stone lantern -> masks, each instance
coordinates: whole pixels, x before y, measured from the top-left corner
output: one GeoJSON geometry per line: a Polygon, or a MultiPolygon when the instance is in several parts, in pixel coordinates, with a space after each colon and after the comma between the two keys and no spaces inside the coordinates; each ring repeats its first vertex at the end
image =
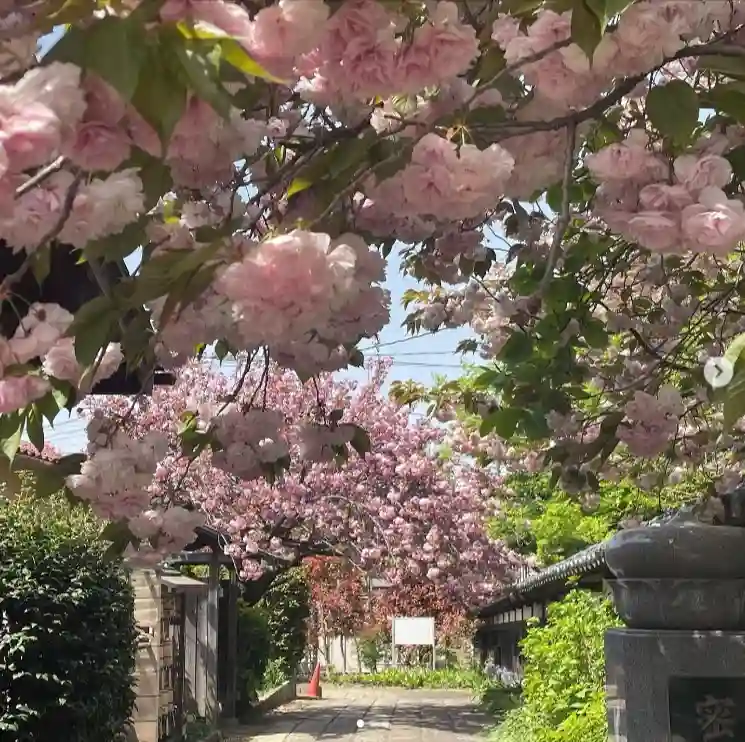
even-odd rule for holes
{"type": "Polygon", "coordinates": [[[608,630],[605,640],[608,712],[611,742],[719,742],[745,740],[745,531],[742,514],[745,491],[739,491],[720,500],[711,501],[703,513],[690,512],[659,523],[619,532],[606,546],[606,562],[615,579],[609,581],[616,609],[627,627],[608,630]],[[718,510],[711,510],[711,502],[718,504],[718,510]]]}

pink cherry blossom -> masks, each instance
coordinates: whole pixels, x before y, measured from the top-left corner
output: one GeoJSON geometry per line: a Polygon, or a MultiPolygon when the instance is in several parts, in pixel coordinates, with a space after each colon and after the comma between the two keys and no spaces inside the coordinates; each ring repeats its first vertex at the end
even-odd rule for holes
{"type": "Polygon", "coordinates": [[[657,177],[664,176],[664,164],[646,148],[646,135],[641,130],[633,130],[624,142],[609,145],[596,153],[590,155],[585,158],[585,163],[593,176],[598,182],[633,180],[649,182],[657,177]]]}
{"type": "Polygon", "coordinates": [[[681,155],[674,161],[674,170],[677,180],[692,192],[698,193],[707,187],[725,188],[731,177],[732,168],[729,162],[721,156],[711,154],[700,157],[693,155],[681,155]]]}
{"type": "Polygon", "coordinates": [[[120,128],[109,126],[102,123],[88,122],[80,125],[76,133],[74,142],[69,153],[70,158],[77,166],[90,171],[111,171],[116,169],[129,157],[131,145],[128,137],[120,128]]]}
{"type": "Polygon", "coordinates": [[[11,377],[0,380],[0,414],[12,413],[24,407],[30,403],[43,397],[52,388],[47,380],[37,376],[25,376],[11,377]]]}
{"type": "Polygon", "coordinates": [[[727,198],[723,192],[713,187],[707,187],[701,192],[698,203],[686,207],[682,213],[682,224],[683,234],[690,248],[696,251],[704,251],[723,256],[732,250],[745,236],[745,208],[741,202],[727,198]]]}
{"type": "Polygon", "coordinates": [[[651,250],[660,251],[682,251],[683,243],[680,228],[680,219],[676,213],[670,212],[647,211],[637,213],[629,217],[625,231],[642,246],[651,250]]]}

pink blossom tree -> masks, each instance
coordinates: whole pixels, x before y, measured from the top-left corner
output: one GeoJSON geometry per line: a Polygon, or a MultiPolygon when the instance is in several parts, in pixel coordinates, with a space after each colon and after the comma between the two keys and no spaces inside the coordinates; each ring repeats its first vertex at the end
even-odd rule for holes
{"type": "MultiPolygon", "coordinates": [[[[268,367],[265,373],[250,377],[235,396],[235,379],[196,363],[183,369],[174,387],[163,388],[136,404],[123,428],[136,441],[145,439],[155,431],[166,432],[170,443],[163,459],[158,462],[149,496],[168,507],[164,514],[151,509],[129,522],[135,537],[150,538],[163,530],[175,537],[185,536],[193,526],[193,508],[227,537],[226,552],[236,560],[242,580],[266,580],[312,556],[343,556],[362,571],[383,576],[397,585],[428,581],[467,605],[488,596],[509,574],[518,559],[486,534],[486,521],[495,510],[494,490],[501,480],[492,469],[475,467],[451,452],[447,459],[439,455],[446,430],[432,421],[411,422],[409,412],[381,394],[387,370],[383,362],[370,367],[366,384],[334,380],[329,374],[302,384],[294,374],[268,367]],[[225,437],[225,447],[217,455],[183,458],[178,431],[206,406],[224,407],[226,398],[252,418],[274,410],[295,433],[279,441],[269,435],[275,429],[268,425],[265,435],[253,435],[263,421],[259,416],[250,426],[241,421],[240,435],[225,437]],[[272,482],[260,477],[247,481],[239,475],[249,466],[262,466],[265,449],[280,445],[293,464],[272,482]],[[350,458],[343,457],[344,443],[365,430],[365,451],[350,458]],[[313,464],[302,464],[302,450],[316,449],[313,464]],[[326,425],[331,423],[337,439],[329,439],[326,425]],[[261,401],[258,409],[248,411],[254,397],[261,401]],[[294,428],[291,424],[304,421],[311,415],[317,419],[294,428]]],[[[94,409],[93,420],[118,409],[126,416],[128,400],[102,397],[94,409]]],[[[233,411],[229,407],[217,417],[230,425],[233,411]]]]}
{"type": "MultiPolygon", "coordinates": [[[[741,86],[745,8],[744,0],[471,0],[465,2],[402,0],[121,0],[113,1],[0,0],[0,438],[6,477],[31,464],[18,450],[24,432],[41,450],[44,424],[123,371],[140,373],[139,398],[159,367],[182,368],[207,347],[255,360],[234,394],[245,400],[245,383],[271,362],[306,379],[362,362],[359,343],[376,335],[389,319],[384,260],[398,239],[406,272],[422,281],[409,324],[415,330],[467,325],[477,337],[463,348],[481,350],[487,362],[478,378],[434,394],[440,416],[453,405],[471,415],[463,431],[480,458],[555,472],[566,487],[593,488],[599,476],[678,477],[680,468],[709,466],[721,490],[741,480],[745,364],[738,362],[743,346],[742,242],[745,237],[745,94],[741,86]],[[715,394],[703,377],[704,361],[728,350],[735,381],[715,394]],[[57,27],[65,30],[41,59],[37,40],[57,27]],[[118,264],[140,248],[139,266],[131,275],[118,264]]],[[[94,423],[85,460],[64,459],[49,469],[112,524],[114,542],[154,562],[182,544],[198,520],[160,500],[160,531],[137,538],[159,488],[153,473],[174,442],[157,431],[136,441],[127,436],[127,414],[94,423]]],[[[302,422],[264,406],[260,396],[244,409],[205,407],[181,427],[184,477],[203,455],[253,490],[258,479],[296,481],[329,449],[342,457],[352,444],[364,449],[364,435],[329,419],[301,446],[302,422]],[[261,455],[242,455],[260,443],[261,455]]]]}

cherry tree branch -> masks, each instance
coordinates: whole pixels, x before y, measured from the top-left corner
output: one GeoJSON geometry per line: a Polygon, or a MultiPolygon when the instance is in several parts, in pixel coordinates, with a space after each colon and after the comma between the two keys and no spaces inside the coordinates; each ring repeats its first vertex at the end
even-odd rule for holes
{"type": "Polygon", "coordinates": [[[576,124],[572,123],[567,128],[567,139],[562,187],[562,199],[561,210],[556,223],[545,270],[539,288],[539,296],[543,295],[550,282],[554,268],[558,260],[563,240],[570,221],[570,189],[573,170],[576,141],[576,124]]]}

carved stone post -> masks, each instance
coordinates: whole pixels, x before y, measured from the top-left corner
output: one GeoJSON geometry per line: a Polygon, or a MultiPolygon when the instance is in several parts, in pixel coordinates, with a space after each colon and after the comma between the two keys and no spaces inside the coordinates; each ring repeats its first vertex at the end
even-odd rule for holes
{"type": "Polygon", "coordinates": [[[745,528],[685,522],[620,531],[609,543],[606,552],[607,565],[616,578],[609,581],[616,608],[627,628],[608,630],[605,641],[609,727],[611,742],[709,742],[745,739],[745,528]]]}

